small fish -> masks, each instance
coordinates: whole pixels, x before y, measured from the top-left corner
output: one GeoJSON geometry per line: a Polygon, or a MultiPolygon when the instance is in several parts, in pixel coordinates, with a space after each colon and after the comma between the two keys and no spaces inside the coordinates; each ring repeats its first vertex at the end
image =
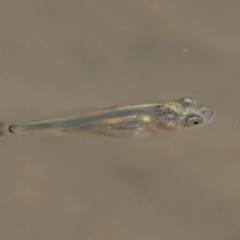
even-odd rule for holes
{"type": "Polygon", "coordinates": [[[161,132],[165,132],[182,129],[191,128],[204,125],[210,123],[214,117],[214,111],[210,108],[198,102],[192,98],[184,97],[177,100],[166,102],[148,104],[124,106],[120,107],[113,107],[81,114],[67,117],[55,118],[46,120],[29,122],[24,124],[12,124],[4,122],[0,123],[0,136],[8,135],[21,134],[39,133],[51,135],[57,135],[76,134],[86,132],[117,137],[132,137],[145,136],[161,132]]]}

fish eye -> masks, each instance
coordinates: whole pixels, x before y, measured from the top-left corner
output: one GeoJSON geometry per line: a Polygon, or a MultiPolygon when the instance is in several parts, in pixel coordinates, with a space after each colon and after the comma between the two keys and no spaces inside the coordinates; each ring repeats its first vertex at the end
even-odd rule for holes
{"type": "Polygon", "coordinates": [[[193,115],[191,115],[187,117],[186,121],[188,126],[194,126],[194,125],[196,126],[202,123],[203,122],[203,118],[199,116],[193,115]]]}

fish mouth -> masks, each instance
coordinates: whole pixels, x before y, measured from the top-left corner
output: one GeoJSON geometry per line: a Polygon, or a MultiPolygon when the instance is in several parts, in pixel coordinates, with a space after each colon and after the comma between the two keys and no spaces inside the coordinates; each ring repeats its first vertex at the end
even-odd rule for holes
{"type": "Polygon", "coordinates": [[[202,115],[204,119],[204,123],[209,123],[213,120],[215,116],[215,112],[210,108],[208,107],[204,107],[203,111],[202,109],[201,111],[201,115],[202,115]]]}

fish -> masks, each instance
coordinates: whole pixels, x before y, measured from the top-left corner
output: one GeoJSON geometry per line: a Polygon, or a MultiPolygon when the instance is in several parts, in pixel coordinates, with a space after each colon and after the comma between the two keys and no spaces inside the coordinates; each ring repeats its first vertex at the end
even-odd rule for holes
{"type": "Polygon", "coordinates": [[[146,104],[122,106],[118,107],[112,107],[83,113],[71,116],[62,117],[24,123],[22,124],[13,124],[6,122],[0,122],[0,136],[3,136],[19,134],[27,134],[36,133],[50,135],[67,135],[83,133],[91,133],[114,137],[121,137],[125,138],[146,136],[166,132],[172,132],[177,130],[194,128],[206,125],[212,121],[215,115],[214,111],[209,107],[204,105],[192,98],[188,97],[182,97],[182,98],[166,102],[161,102],[146,104]]]}

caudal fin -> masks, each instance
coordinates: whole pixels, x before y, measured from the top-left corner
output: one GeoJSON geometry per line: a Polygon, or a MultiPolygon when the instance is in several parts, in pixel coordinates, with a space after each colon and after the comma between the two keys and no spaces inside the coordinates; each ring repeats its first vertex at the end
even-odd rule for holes
{"type": "Polygon", "coordinates": [[[0,137],[7,135],[9,135],[11,133],[9,129],[10,125],[9,123],[5,122],[0,122],[0,137]]]}

